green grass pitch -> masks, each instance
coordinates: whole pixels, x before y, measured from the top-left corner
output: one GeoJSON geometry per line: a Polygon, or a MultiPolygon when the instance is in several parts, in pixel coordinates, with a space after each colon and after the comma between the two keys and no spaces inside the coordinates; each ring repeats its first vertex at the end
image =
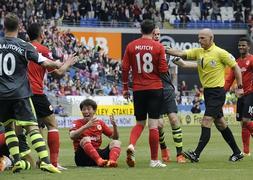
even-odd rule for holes
{"type": "MultiPolygon", "coordinates": [[[[219,133],[213,125],[211,140],[201,155],[199,163],[176,164],[175,149],[172,138],[171,129],[166,123],[165,129],[166,133],[166,141],[171,151],[172,158],[172,162],[168,163],[167,168],[149,168],[149,159],[148,132],[147,127],[144,131],[136,146],[136,168],[128,168],[125,162],[126,155],[125,151],[128,144],[129,135],[131,128],[119,128],[120,138],[122,142],[122,151],[119,160],[119,168],[77,168],[74,163],[73,156],[73,149],[71,141],[68,136],[68,129],[60,129],[61,139],[60,161],[61,165],[69,169],[59,174],[51,174],[38,169],[34,169],[27,171],[22,171],[21,173],[12,175],[11,171],[6,171],[0,174],[0,180],[8,180],[12,179],[17,180],[74,180],[136,180],[163,180],[167,179],[174,180],[174,179],[181,180],[198,180],[202,179],[209,180],[223,180],[252,179],[253,173],[253,157],[245,157],[242,161],[234,163],[227,161],[232,152],[219,133]]],[[[183,132],[184,149],[186,150],[195,148],[199,138],[200,130],[200,126],[182,126],[183,132]]],[[[241,127],[236,125],[230,126],[233,132],[237,142],[240,147],[242,146],[241,139],[241,127]]],[[[103,136],[105,147],[108,142],[107,138],[103,136]]]]}

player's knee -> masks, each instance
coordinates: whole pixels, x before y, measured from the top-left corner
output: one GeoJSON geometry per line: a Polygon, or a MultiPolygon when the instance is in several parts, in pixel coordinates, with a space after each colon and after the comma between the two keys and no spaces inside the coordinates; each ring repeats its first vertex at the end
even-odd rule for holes
{"type": "Polygon", "coordinates": [[[158,125],[158,129],[162,129],[164,127],[164,123],[162,117],[160,120],[159,118],[158,125]]]}
{"type": "Polygon", "coordinates": [[[116,147],[120,148],[121,146],[121,141],[117,140],[112,140],[109,145],[109,149],[116,147]]]}
{"type": "Polygon", "coordinates": [[[204,127],[211,128],[213,121],[212,117],[208,117],[204,116],[201,122],[201,126],[204,127]]]}
{"type": "Polygon", "coordinates": [[[174,112],[170,113],[169,112],[168,116],[170,123],[171,127],[174,128],[181,126],[180,125],[180,123],[176,113],[174,112]]]}
{"type": "Polygon", "coordinates": [[[179,123],[178,118],[176,116],[172,116],[174,117],[170,118],[170,122],[171,126],[174,126],[172,127],[177,126],[179,125],[179,123]]]}
{"type": "Polygon", "coordinates": [[[137,121],[137,124],[143,126],[143,128],[146,124],[146,120],[142,121],[137,121]]]}
{"type": "Polygon", "coordinates": [[[39,130],[38,126],[24,126],[25,131],[26,129],[27,134],[29,134],[33,132],[39,132],[39,130]]]}
{"type": "Polygon", "coordinates": [[[149,129],[159,128],[158,127],[158,121],[155,119],[149,119],[148,124],[149,129]]]}
{"type": "Polygon", "coordinates": [[[40,121],[44,123],[46,126],[48,130],[54,129],[58,129],[57,121],[56,120],[54,115],[50,115],[44,118],[41,118],[40,121]]]}
{"type": "Polygon", "coordinates": [[[80,142],[80,146],[83,147],[84,144],[89,143],[91,142],[90,137],[83,137],[80,142]]]}
{"type": "Polygon", "coordinates": [[[227,126],[226,122],[224,121],[226,120],[216,120],[215,123],[216,128],[220,131],[224,130],[227,126]]]}

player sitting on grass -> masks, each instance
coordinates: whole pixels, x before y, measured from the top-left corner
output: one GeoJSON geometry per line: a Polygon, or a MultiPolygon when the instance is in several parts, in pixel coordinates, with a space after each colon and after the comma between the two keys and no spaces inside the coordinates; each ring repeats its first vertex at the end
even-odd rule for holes
{"type": "Polygon", "coordinates": [[[113,127],[113,130],[108,127],[103,120],[96,117],[94,115],[97,109],[97,105],[96,102],[90,99],[85,99],[87,100],[82,101],[80,105],[80,109],[83,115],[83,119],[80,119],[73,121],[72,127],[70,130],[70,137],[73,141],[73,143],[75,154],[75,162],[77,166],[83,166],[116,167],[118,166],[117,161],[120,154],[121,149],[120,147],[121,143],[118,139],[119,137],[116,124],[113,116],[110,116],[110,121],[113,127]],[[100,149],[102,142],[102,133],[109,137],[113,139],[106,148],[100,149]]]}

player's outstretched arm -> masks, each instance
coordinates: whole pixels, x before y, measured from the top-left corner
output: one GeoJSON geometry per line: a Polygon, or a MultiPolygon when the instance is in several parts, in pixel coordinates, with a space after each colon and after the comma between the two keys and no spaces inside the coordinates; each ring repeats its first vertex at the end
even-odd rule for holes
{"type": "Polygon", "coordinates": [[[53,75],[57,76],[59,78],[63,77],[65,72],[73,65],[78,61],[78,57],[76,56],[74,55],[76,54],[72,54],[68,56],[61,67],[58,69],[54,69],[56,70],[52,71],[53,75]]]}
{"type": "Polygon", "coordinates": [[[195,62],[190,61],[186,61],[178,57],[175,57],[172,61],[173,63],[181,67],[186,68],[197,68],[197,63],[195,62]]]}
{"type": "Polygon", "coordinates": [[[58,61],[53,61],[49,59],[46,58],[42,63],[41,65],[44,67],[49,68],[53,68],[58,69],[64,64],[62,62],[58,61]]]}

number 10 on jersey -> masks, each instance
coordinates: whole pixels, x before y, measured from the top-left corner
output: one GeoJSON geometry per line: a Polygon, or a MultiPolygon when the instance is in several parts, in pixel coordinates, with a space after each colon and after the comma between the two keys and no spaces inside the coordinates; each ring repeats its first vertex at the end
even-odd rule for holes
{"type": "Polygon", "coordinates": [[[1,52],[0,57],[0,76],[4,75],[3,74],[3,73],[8,76],[12,75],[14,73],[16,64],[14,55],[11,53],[7,53],[3,58],[3,54],[1,52]],[[10,61],[8,64],[9,59],[10,61]],[[9,68],[8,66],[9,63],[9,68]]]}

